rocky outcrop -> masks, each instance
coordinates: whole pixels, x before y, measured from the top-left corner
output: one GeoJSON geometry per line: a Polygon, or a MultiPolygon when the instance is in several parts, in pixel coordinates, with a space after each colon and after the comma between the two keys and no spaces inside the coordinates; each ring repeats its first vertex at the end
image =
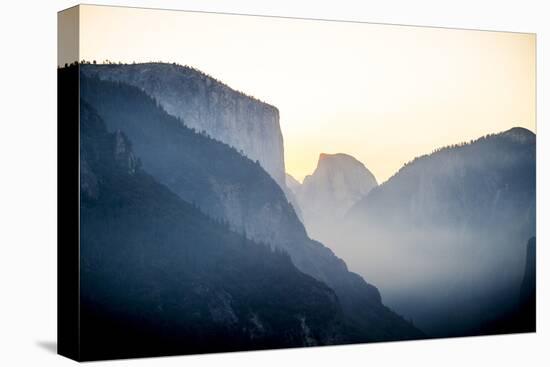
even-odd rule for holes
{"type": "Polygon", "coordinates": [[[295,181],[290,181],[303,213],[304,221],[309,234],[315,238],[322,241],[326,240],[325,232],[332,229],[336,221],[341,220],[348,210],[375,187],[377,186],[377,182],[373,174],[360,162],[352,156],[345,154],[328,154],[322,153],[319,158],[317,167],[313,174],[306,176],[302,185],[295,181]]]}
{"type": "Polygon", "coordinates": [[[289,202],[292,206],[296,214],[302,223],[304,223],[303,213],[302,212],[301,207],[298,201],[297,194],[297,190],[299,189],[300,183],[296,180],[290,175],[286,173],[286,185],[283,190],[289,202]]]}
{"type": "Polygon", "coordinates": [[[520,304],[526,304],[529,309],[534,316],[536,304],[536,238],[532,237],[528,242],[526,252],[525,268],[522,282],[520,292],[520,304]]]}
{"type": "Polygon", "coordinates": [[[523,279],[520,290],[518,320],[518,327],[519,331],[530,332],[536,331],[536,249],[536,238],[532,237],[528,242],[527,246],[525,268],[523,279]]]}
{"type": "Polygon", "coordinates": [[[85,157],[81,155],[80,163],[80,186],[81,194],[87,197],[94,199],[98,197],[99,192],[98,185],[98,181],[95,175],[90,168],[89,164],[85,157]]]}
{"type": "Polygon", "coordinates": [[[295,194],[297,193],[301,186],[301,183],[297,180],[291,175],[287,173],[286,176],[286,184],[289,189],[295,194]]]}
{"type": "Polygon", "coordinates": [[[134,174],[138,165],[137,160],[134,155],[131,148],[131,144],[126,136],[118,129],[114,134],[114,158],[115,162],[129,174],[134,174]]]}
{"type": "Polygon", "coordinates": [[[378,184],[374,176],[364,165],[352,156],[345,154],[320,154],[317,167],[313,174],[306,177],[299,191],[299,199],[304,205],[304,211],[309,214],[315,212],[330,210],[335,215],[341,216],[346,213],[349,208],[358,201],[378,184]]]}
{"type": "Polygon", "coordinates": [[[282,135],[279,124],[279,111],[273,106],[237,91],[209,76],[193,68],[173,64],[159,63],[144,63],[128,65],[81,65],[81,71],[88,76],[97,76],[101,79],[121,82],[138,87],[158,102],[166,112],[181,119],[182,123],[198,132],[204,132],[211,137],[233,147],[250,159],[259,163],[275,180],[281,187],[285,189],[284,151],[282,135]]]}

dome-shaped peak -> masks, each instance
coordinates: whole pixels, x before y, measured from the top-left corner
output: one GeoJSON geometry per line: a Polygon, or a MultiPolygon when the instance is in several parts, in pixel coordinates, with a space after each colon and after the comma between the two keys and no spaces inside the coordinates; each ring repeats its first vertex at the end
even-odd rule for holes
{"type": "Polygon", "coordinates": [[[357,174],[362,175],[366,175],[375,187],[377,184],[376,179],[364,164],[352,156],[344,153],[334,153],[336,154],[320,153],[318,163],[316,169],[313,173],[310,178],[306,178],[304,182],[311,180],[312,177],[316,177],[328,175],[338,175],[353,176],[357,174]]]}
{"type": "Polygon", "coordinates": [[[318,168],[322,165],[340,165],[345,164],[350,165],[359,165],[364,168],[364,164],[352,156],[347,154],[341,153],[329,154],[325,153],[321,153],[319,157],[318,164],[318,168]]]}
{"type": "Polygon", "coordinates": [[[536,138],[536,135],[531,130],[521,127],[514,127],[502,133],[501,134],[501,135],[522,143],[529,142],[534,142],[536,138]]]}

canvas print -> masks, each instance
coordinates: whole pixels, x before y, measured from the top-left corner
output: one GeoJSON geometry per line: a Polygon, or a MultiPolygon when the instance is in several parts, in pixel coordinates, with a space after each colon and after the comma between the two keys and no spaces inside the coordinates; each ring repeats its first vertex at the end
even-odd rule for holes
{"type": "Polygon", "coordinates": [[[90,360],[334,345],[527,332],[535,332],[536,238],[536,36],[531,34],[132,8],[82,5],[59,12],[58,108],[59,122],[59,353],[78,360],[90,360]]]}

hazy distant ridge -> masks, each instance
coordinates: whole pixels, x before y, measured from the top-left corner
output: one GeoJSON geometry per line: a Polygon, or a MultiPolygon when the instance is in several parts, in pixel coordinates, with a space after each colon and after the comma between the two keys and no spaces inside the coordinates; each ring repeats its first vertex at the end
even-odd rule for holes
{"type": "Polygon", "coordinates": [[[535,234],[536,212],[536,135],[525,128],[514,128],[501,133],[489,135],[467,143],[446,147],[411,161],[386,182],[371,191],[349,211],[341,228],[328,243],[346,259],[351,267],[379,285],[387,302],[400,312],[412,318],[429,333],[442,336],[474,333],[483,322],[504,315],[514,307],[524,270],[525,250],[520,245],[535,234]],[[452,317],[457,311],[462,317],[452,317]]]}

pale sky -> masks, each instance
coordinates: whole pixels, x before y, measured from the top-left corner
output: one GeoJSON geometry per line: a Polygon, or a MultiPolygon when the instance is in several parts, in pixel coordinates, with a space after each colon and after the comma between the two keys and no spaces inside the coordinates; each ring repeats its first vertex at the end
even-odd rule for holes
{"type": "Polygon", "coordinates": [[[320,153],[347,153],[362,161],[373,173],[379,182],[385,181],[406,162],[437,147],[469,140],[488,133],[499,132],[515,126],[523,126],[535,132],[535,34],[527,34],[396,26],[374,24],[215,14],[93,6],[82,6],[80,13],[80,59],[103,61],[141,62],[154,61],[175,62],[202,70],[232,87],[276,106],[280,112],[280,123],[284,138],[286,170],[299,180],[314,170],[320,153]]]}

